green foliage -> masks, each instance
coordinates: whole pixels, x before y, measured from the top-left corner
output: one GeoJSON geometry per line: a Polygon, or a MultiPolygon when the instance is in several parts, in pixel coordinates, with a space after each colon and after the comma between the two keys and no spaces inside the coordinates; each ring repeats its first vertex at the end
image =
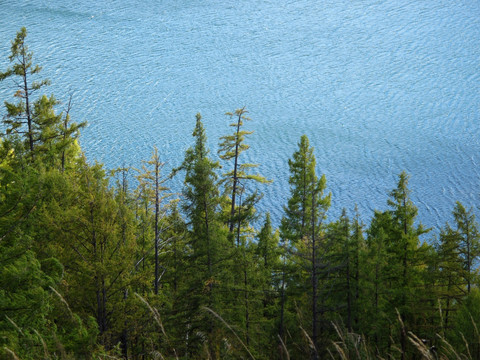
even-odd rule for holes
{"type": "Polygon", "coordinates": [[[465,294],[465,280],[466,276],[460,256],[460,243],[461,239],[459,234],[447,225],[440,233],[440,240],[437,246],[437,263],[438,268],[436,272],[437,276],[437,296],[440,303],[442,314],[442,320],[443,334],[448,334],[451,327],[451,322],[452,314],[454,314],[462,300],[465,294]]]}
{"type": "Polygon", "coordinates": [[[478,268],[480,252],[480,234],[478,230],[478,225],[475,219],[475,216],[472,209],[466,210],[460,202],[457,202],[454,209],[453,213],[457,227],[457,232],[460,237],[459,254],[462,260],[465,273],[465,280],[467,284],[467,292],[470,292],[472,286],[478,279],[478,275],[479,271],[478,268]]]}
{"type": "Polygon", "coordinates": [[[252,132],[242,129],[247,119],[245,107],[228,114],[233,120],[234,133],[221,138],[219,154],[228,169],[219,179],[220,164],[211,159],[200,114],[196,116],[192,146],[186,151],[184,161],[174,174],[184,174],[184,187],[180,198],[167,202],[166,177],[161,175],[162,163],[157,148],[138,174],[138,187],[132,191],[128,188],[129,168],[110,172],[118,178],[114,184],[101,164],[88,164],[77,143],[78,131],[85,124],[75,124],[69,117],[70,103],[65,114],[55,112],[58,103],[53,96],[30,97],[49,82],[36,79],[41,68],[32,62],[33,56],[25,43],[26,31],[23,27],[12,43],[9,68],[0,74],[0,82],[9,78],[17,81],[16,103],[6,102],[5,132],[0,138],[0,358],[40,359],[169,358],[213,359],[364,358],[480,359],[480,301],[478,267],[480,235],[473,210],[457,202],[453,210],[454,226],[445,225],[433,247],[422,239],[428,230],[417,224],[417,209],[411,200],[407,174],[402,172],[394,189],[390,192],[386,210],[376,210],[365,230],[357,210],[351,219],[345,209],[335,221],[326,221],[332,195],[326,193],[326,176],[317,176],[314,150],[305,134],[289,162],[290,192],[279,229],[275,229],[268,212],[260,229],[256,229],[256,205],[260,197],[253,184],[269,182],[262,176],[250,172],[257,165],[241,162],[243,152],[250,147],[244,142],[252,132]]]}
{"type": "Polygon", "coordinates": [[[330,194],[323,197],[323,192],[326,187],[326,179],[324,175],[319,179],[316,175],[315,169],[316,165],[316,161],[313,153],[314,149],[310,145],[307,135],[303,135],[300,140],[299,148],[288,161],[290,172],[289,182],[290,186],[290,196],[287,207],[284,209],[285,215],[282,219],[281,231],[282,237],[289,240],[294,245],[306,236],[310,236],[313,230],[312,226],[317,225],[325,219],[327,209],[329,208],[331,196],[330,194]],[[313,217],[316,222],[311,222],[313,217]]]}
{"type": "MultiPolygon", "coordinates": [[[[286,287],[291,297],[297,297],[297,302],[300,314],[305,314],[299,321],[302,327],[310,330],[309,335],[311,339],[312,345],[305,341],[305,349],[311,348],[312,355],[316,359],[325,348],[320,343],[325,325],[324,315],[326,311],[324,301],[325,297],[320,294],[328,282],[332,267],[327,259],[331,244],[326,237],[324,223],[331,199],[331,194],[325,195],[326,179],[324,175],[318,178],[316,174],[316,161],[307,136],[303,135],[300,140],[298,149],[289,161],[290,175],[289,179],[290,187],[290,196],[287,207],[284,208],[285,215],[282,219],[280,230],[281,237],[288,248],[288,255],[292,263],[296,265],[292,274],[287,275],[288,280],[286,287]]],[[[284,303],[280,310],[285,313],[284,303]]]]}
{"type": "Polygon", "coordinates": [[[454,316],[453,323],[453,328],[451,334],[451,341],[455,348],[461,353],[469,353],[473,359],[479,358],[480,354],[480,290],[477,288],[473,288],[463,302],[454,316]]]}
{"type": "Polygon", "coordinates": [[[242,203],[242,197],[249,187],[248,184],[250,180],[257,183],[267,183],[271,182],[259,174],[250,174],[248,171],[259,166],[257,164],[240,162],[240,155],[250,147],[245,142],[245,137],[252,134],[252,131],[241,130],[245,121],[252,120],[245,115],[247,112],[244,107],[232,113],[226,113],[231,118],[236,120],[229,125],[235,128],[234,134],[220,137],[221,142],[218,152],[222,160],[227,161],[233,160],[232,169],[223,174],[222,182],[225,186],[225,194],[231,194],[229,203],[230,211],[228,220],[230,233],[233,233],[235,226],[237,229],[237,246],[239,246],[239,237],[241,224],[252,220],[255,211],[253,206],[262,198],[256,191],[252,194],[246,196],[242,203]],[[240,199],[238,205],[236,198],[240,199]]]}
{"type": "Polygon", "coordinates": [[[78,136],[79,129],[85,126],[85,123],[76,124],[71,122],[68,114],[56,114],[55,108],[59,103],[53,95],[49,97],[42,95],[34,100],[33,95],[44,86],[49,85],[50,80],[35,80],[41,70],[40,66],[33,64],[33,53],[29,50],[25,40],[28,33],[24,27],[17,34],[16,38],[12,41],[11,52],[9,59],[12,64],[6,71],[0,73],[0,81],[11,78],[17,90],[13,96],[18,99],[16,103],[5,101],[7,113],[3,121],[6,133],[1,136],[9,136],[18,135],[24,139],[24,147],[30,154],[30,159],[41,158],[42,166],[59,168],[63,170],[78,136]]]}
{"type": "Polygon", "coordinates": [[[220,217],[220,198],[216,174],[219,164],[208,157],[209,151],[206,145],[206,137],[200,114],[197,114],[195,127],[193,132],[194,146],[186,150],[185,159],[178,170],[185,170],[185,177],[182,206],[187,219],[188,229],[188,246],[189,252],[185,254],[187,263],[186,286],[181,290],[184,301],[180,309],[185,315],[181,324],[184,330],[184,337],[188,337],[186,352],[198,351],[204,344],[211,354],[218,354],[219,332],[210,316],[202,310],[205,306],[221,315],[226,308],[231,274],[229,272],[231,248],[227,238],[227,231],[220,217]]]}

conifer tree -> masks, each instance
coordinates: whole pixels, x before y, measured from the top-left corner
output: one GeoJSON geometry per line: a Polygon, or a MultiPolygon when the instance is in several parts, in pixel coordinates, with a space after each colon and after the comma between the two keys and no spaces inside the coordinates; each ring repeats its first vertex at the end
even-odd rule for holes
{"type": "Polygon", "coordinates": [[[458,306],[461,302],[465,294],[465,284],[466,272],[464,268],[462,259],[460,255],[460,249],[461,235],[455,231],[447,224],[440,232],[439,244],[437,246],[438,269],[437,276],[437,295],[441,305],[442,317],[442,334],[447,335],[451,327],[451,319],[458,306]]]}
{"type": "Polygon", "coordinates": [[[390,194],[390,198],[387,203],[391,208],[390,212],[392,223],[390,229],[391,231],[387,248],[390,253],[390,261],[389,274],[393,280],[392,303],[399,312],[404,325],[400,330],[400,341],[402,360],[407,356],[407,331],[415,330],[414,325],[416,315],[413,304],[416,302],[420,285],[422,281],[420,270],[425,265],[420,254],[420,236],[430,230],[424,229],[422,225],[415,226],[415,222],[418,211],[410,197],[410,191],[408,187],[408,175],[403,171],[399,176],[397,186],[390,194]]]}
{"type": "Polygon", "coordinates": [[[260,330],[264,337],[268,335],[264,340],[264,350],[269,350],[272,354],[277,351],[276,346],[278,339],[278,332],[276,327],[278,311],[278,298],[280,293],[281,277],[281,249],[279,245],[279,235],[278,230],[274,231],[269,213],[267,213],[262,227],[257,235],[257,242],[255,247],[256,265],[258,276],[257,294],[260,290],[260,300],[257,304],[261,311],[261,319],[260,330]]]}
{"type": "Polygon", "coordinates": [[[48,352],[52,358],[62,356],[90,357],[94,348],[97,333],[95,324],[86,319],[86,323],[76,314],[69,309],[61,294],[61,283],[64,279],[64,266],[51,254],[39,254],[38,247],[48,245],[48,239],[42,238],[43,232],[39,225],[46,225],[37,220],[44,214],[43,209],[48,206],[47,184],[50,180],[47,174],[30,164],[29,155],[26,162],[21,151],[15,151],[15,142],[4,142],[0,140],[0,311],[0,358],[6,357],[10,351],[22,358],[41,358],[48,352]]]}
{"type": "Polygon", "coordinates": [[[49,85],[49,80],[31,81],[30,77],[36,75],[41,71],[41,67],[32,63],[33,53],[29,51],[25,41],[27,34],[26,28],[22,27],[12,42],[10,60],[14,65],[5,71],[0,73],[0,82],[14,75],[19,78],[17,91],[14,96],[20,99],[17,104],[5,102],[7,110],[7,118],[3,121],[7,127],[7,134],[14,132],[24,134],[27,139],[27,144],[31,154],[33,156],[35,136],[34,126],[35,118],[33,107],[33,103],[32,94],[45,85],[49,85]]]}
{"type": "Polygon", "coordinates": [[[47,325],[47,320],[49,301],[48,286],[55,283],[42,272],[40,263],[31,249],[32,243],[32,236],[24,231],[24,225],[33,211],[38,200],[33,189],[39,188],[34,171],[30,173],[17,172],[16,161],[16,155],[13,150],[4,147],[4,143],[0,142],[2,148],[0,152],[0,273],[0,336],[0,357],[7,357],[6,349],[16,352],[20,356],[39,356],[40,354],[27,348],[37,346],[40,342],[39,336],[36,336],[35,331],[42,331],[47,325]]]}
{"type": "MultiPolygon", "coordinates": [[[[229,125],[235,128],[234,134],[221,137],[220,148],[218,152],[222,160],[228,161],[233,160],[233,166],[231,170],[224,174],[225,192],[231,192],[229,221],[228,219],[230,233],[233,233],[235,225],[240,222],[236,217],[242,217],[241,212],[236,210],[237,206],[241,208],[242,204],[237,205],[237,197],[244,192],[246,185],[245,181],[252,180],[259,183],[268,183],[269,181],[264,177],[258,174],[249,174],[248,169],[259,167],[257,164],[247,163],[241,163],[239,159],[240,155],[250,147],[245,142],[245,137],[253,133],[252,131],[241,130],[245,120],[246,121],[252,120],[246,116],[246,112],[245,107],[240,109],[235,110],[235,112],[225,114],[236,120],[229,125]]],[[[246,203],[252,203],[248,206],[242,205],[247,208],[243,210],[243,214],[252,209],[254,204],[260,199],[256,192],[248,197],[246,203]]]]}
{"type": "Polygon", "coordinates": [[[73,158],[80,152],[77,140],[78,139],[80,130],[88,124],[85,122],[78,123],[71,121],[70,112],[72,105],[72,98],[71,95],[62,121],[58,128],[59,137],[55,145],[60,153],[61,171],[63,172],[69,164],[74,164],[73,158]]]}
{"type": "Polygon", "coordinates": [[[344,208],[340,217],[336,222],[329,224],[327,236],[332,245],[328,258],[332,264],[336,264],[338,276],[331,281],[329,287],[333,289],[332,305],[336,311],[342,315],[347,330],[352,332],[353,315],[353,310],[355,298],[355,290],[356,284],[354,280],[354,274],[356,273],[355,264],[355,250],[353,247],[351,236],[351,223],[344,208]]]}
{"type": "Polygon", "coordinates": [[[310,285],[306,287],[310,297],[309,306],[311,336],[314,346],[312,353],[312,359],[317,359],[319,355],[319,345],[321,329],[319,314],[321,314],[319,300],[319,288],[322,275],[328,273],[327,268],[323,262],[323,257],[326,252],[324,247],[326,243],[325,238],[325,224],[326,212],[329,208],[331,195],[324,195],[326,184],[326,179],[324,175],[319,179],[315,169],[316,163],[312,148],[306,135],[303,135],[300,140],[299,147],[289,162],[290,174],[289,182],[291,195],[285,208],[285,215],[282,219],[281,230],[281,237],[287,240],[289,244],[289,252],[296,258],[295,262],[300,266],[300,270],[309,274],[309,281],[310,285]]]}
{"type": "Polygon", "coordinates": [[[161,208],[161,202],[171,195],[164,192],[170,189],[164,185],[168,178],[169,177],[161,177],[161,171],[165,164],[159,158],[158,150],[155,146],[153,152],[151,159],[144,164],[142,168],[142,173],[137,177],[139,181],[139,185],[144,193],[143,196],[147,198],[147,201],[154,206],[154,237],[153,241],[154,245],[154,279],[153,283],[154,293],[158,296],[160,266],[159,261],[160,231],[162,231],[161,226],[166,227],[166,222],[162,221],[166,217],[165,213],[166,207],[161,208]],[[148,165],[153,168],[149,170],[148,165]]]}
{"type": "Polygon", "coordinates": [[[75,171],[69,174],[62,201],[52,202],[45,220],[49,227],[49,231],[56,240],[56,251],[66,270],[65,283],[69,285],[65,291],[65,297],[74,310],[85,316],[93,315],[97,321],[100,334],[100,341],[107,349],[111,349],[118,341],[124,325],[124,292],[132,279],[132,269],[135,263],[134,241],[131,209],[119,203],[104,171],[100,165],[89,166],[82,157],[78,162],[75,171]]]}
{"type": "Polygon", "coordinates": [[[176,171],[185,170],[185,176],[182,205],[187,221],[189,246],[192,250],[187,262],[189,280],[184,291],[188,292],[187,302],[183,309],[186,317],[184,325],[186,328],[188,340],[186,352],[198,351],[201,343],[205,341],[210,354],[214,358],[220,356],[217,341],[218,332],[214,327],[214,322],[212,318],[202,307],[206,307],[216,312],[222,312],[222,293],[228,293],[228,265],[230,248],[227,239],[225,229],[220,218],[220,198],[216,172],[220,165],[209,158],[209,149],[207,148],[205,131],[201,119],[201,115],[197,113],[195,128],[193,132],[194,145],[186,151],[185,158],[181,166],[176,171]]]}
{"type": "Polygon", "coordinates": [[[361,220],[357,206],[355,204],[355,215],[352,226],[351,242],[353,254],[352,274],[353,278],[353,297],[354,301],[353,310],[354,312],[352,325],[355,331],[360,332],[359,324],[362,311],[362,305],[361,301],[364,291],[362,293],[362,285],[364,282],[365,269],[364,268],[366,252],[366,244],[364,236],[364,225],[361,220]]]}
{"type": "Polygon", "coordinates": [[[274,302],[274,298],[277,296],[276,292],[278,288],[279,279],[276,277],[281,265],[280,260],[279,236],[278,231],[274,231],[271,220],[270,213],[266,213],[264,224],[257,235],[258,239],[256,246],[255,252],[258,258],[257,261],[259,265],[262,286],[261,287],[264,294],[262,302],[265,316],[271,311],[268,308],[272,306],[274,302]]]}
{"type": "Polygon", "coordinates": [[[367,230],[367,257],[368,261],[365,265],[365,272],[367,276],[365,283],[365,305],[366,305],[364,318],[362,318],[362,327],[366,328],[367,335],[373,342],[378,351],[382,353],[387,349],[390,344],[391,325],[388,318],[387,307],[391,289],[389,288],[388,283],[389,274],[387,268],[389,261],[387,250],[388,241],[391,231],[391,214],[388,212],[375,211],[374,215],[367,230]]]}
{"type": "Polygon", "coordinates": [[[475,219],[472,209],[466,210],[464,206],[459,202],[457,202],[453,213],[455,220],[457,229],[456,229],[461,238],[460,247],[460,255],[463,260],[463,265],[465,272],[465,279],[467,286],[467,293],[470,293],[472,285],[475,281],[478,274],[478,269],[477,265],[480,254],[480,234],[478,230],[478,225],[475,219]]]}
{"type": "Polygon", "coordinates": [[[75,140],[79,129],[85,126],[85,122],[78,124],[70,121],[68,114],[64,117],[60,114],[56,114],[55,108],[59,103],[53,95],[49,97],[42,95],[35,99],[34,95],[43,87],[50,84],[50,80],[35,80],[42,68],[38,65],[33,65],[33,53],[29,50],[25,41],[27,34],[26,28],[22,27],[12,42],[10,60],[13,65],[4,72],[0,72],[0,82],[11,77],[17,89],[13,97],[20,99],[16,103],[5,101],[7,113],[3,122],[6,128],[6,135],[19,135],[25,138],[25,147],[33,160],[38,152],[45,157],[44,162],[46,166],[51,166],[56,162],[61,161],[62,170],[65,164],[65,152],[75,140]]]}

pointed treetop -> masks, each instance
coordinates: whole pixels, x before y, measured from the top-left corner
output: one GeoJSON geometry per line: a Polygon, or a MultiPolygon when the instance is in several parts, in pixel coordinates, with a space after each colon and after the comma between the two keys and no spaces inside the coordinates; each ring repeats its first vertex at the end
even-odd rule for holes
{"type": "Polygon", "coordinates": [[[195,144],[195,151],[198,155],[201,158],[205,158],[208,154],[208,150],[206,146],[207,139],[204,127],[202,122],[202,118],[200,113],[196,113],[196,124],[194,130],[192,134],[195,139],[196,139],[195,144]]]}

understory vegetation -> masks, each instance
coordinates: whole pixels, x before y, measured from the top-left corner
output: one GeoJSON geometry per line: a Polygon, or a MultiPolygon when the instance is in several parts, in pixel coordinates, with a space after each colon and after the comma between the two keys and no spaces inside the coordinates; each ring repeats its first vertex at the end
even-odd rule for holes
{"type": "Polygon", "coordinates": [[[61,113],[55,97],[41,94],[47,85],[25,42],[26,28],[20,29],[11,45],[10,67],[0,73],[0,80],[14,86],[13,99],[6,99],[0,138],[0,359],[249,359],[480,359],[479,231],[474,212],[460,203],[452,204],[452,216],[437,235],[417,221],[417,209],[410,197],[409,176],[402,171],[393,187],[384,210],[374,212],[369,223],[364,225],[354,203],[335,220],[327,215],[332,201],[325,176],[318,173],[314,150],[305,134],[290,159],[288,198],[279,227],[275,229],[268,213],[260,213],[255,209],[270,178],[255,171],[258,165],[244,162],[249,135],[247,111],[244,107],[227,114],[233,131],[219,139],[218,155],[211,155],[200,113],[193,120],[191,145],[179,166],[167,174],[157,148],[138,169],[124,168],[107,171],[100,163],[89,164],[77,141],[83,123],[76,123],[70,118],[68,105],[61,113]],[[168,183],[173,176],[183,179],[182,194],[172,195],[168,183]],[[127,181],[134,175],[135,188],[127,181]]]}

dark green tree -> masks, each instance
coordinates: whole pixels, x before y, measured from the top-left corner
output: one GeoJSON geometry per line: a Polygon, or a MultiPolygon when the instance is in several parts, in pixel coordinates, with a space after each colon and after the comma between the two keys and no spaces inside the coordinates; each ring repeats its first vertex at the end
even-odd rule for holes
{"type": "Polygon", "coordinates": [[[185,158],[181,166],[176,171],[183,170],[185,175],[182,205],[186,217],[188,230],[188,246],[191,250],[187,259],[188,279],[184,292],[186,301],[182,307],[185,315],[184,325],[186,332],[185,336],[188,340],[186,353],[199,352],[202,343],[206,344],[211,357],[219,357],[219,333],[211,314],[203,308],[207,307],[221,315],[225,305],[224,299],[228,290],[229,255],[231,247],[227,240],[227,233],[220,216],[220,196],[217,177],[218,163],[209,158],[209,149],[207,148],[205,131],[201,119],[201,115],[197,113],[195,128],[193,132],[194,145],[186,151],[185,158]]]}
{"type": "Polygon", "coordinates": [[[460,255],[463,261],[463,265],[465,272],[465,279],[467,286],[467,293],[470,293],[472,285],[478,277],[478,261],[480,254],[480,234],[478,230],[478,225],[475,219],[475,216],[472,209],[466,210],[464,206],[459,202],[457,202],[453,212],[458,234],[461,238],[459,250],[460,250],[460,255]]]}
{"type": "MultiPolygon", "coordinates": [[[[326,213],[330,205],[331,194],[325,195],[326,179],[324,175],[318,178],[316,174],[316,163],[312,148],[306,135],[303,135],[300,140],[299,147],[289,162],[290,174],[290,196],[281,225],[281,237],[287,240],[290,254],[295,258],[294,262],[299,266],[300,273],[308,274],[309,284],[306,288],[310,298],[308,302],[310,318],[308,322],[311,330],[310,336],[315,346],[312,352],[312,359],[318,359],[319,353],[320,335],[322,331],[319,317],[322,313],[319,296],[322,277],[328,273],[324,255],[327,253],[327,243],[325,235],[325,225],[326,213]]],[[[305,278],[301,274],[300,279],[305,278]]]]}
{"type": "Polygon", "coordinates": [[[466,272],[464,268],[462,259],[460,256],[460,251],[461,235],[455,231],[447,224],[440,232],[439,242],[437,246],[437,296],[441,306],[442,316],[442,332],[444,336],[448,334],[451,327],[451,319],[457,308],[461,302],[466,292],[465,285],[466,272]]]}
{"type": "Polygon", "coordinates": [[[389,257],[387,249],[388,243],[388,239],[391,235],[391,231],[392,220],[390,212],[375,211],[369,227],[367,230],[367,260],[364,266],[364,270],[366,275],[365,283],[364,315],[361,319],[361,328],[365,329],[365,333],[372,342],[379,353],[383,354],[388,350],[391,345],[390,339],[392,331],[392,324],[388,307],[390,295],[390,275],[388,271],[389,261],[389,257]]]}
{"type": "Polygon", "coordinates": [[[421,225],[415,226],[418,210],[411,200],[408,185],[408,175],[403,171],[399,176],[397,186],[391,193],[388,201],[392,223],[388,227],[389,233],[387,247],[389,254],[389,266],[387,270],[391,277],[391,315],[395,315],[397,309],[405,326],[400,328],[400,341],[402,360],[408,355],[407,347],[408,343],[407,335],[408,331],[416,331],[415,324],[419,314],[414,308],[423,282],[421,271],[425,264],[421,255],[426,249],[420,242],[420,236],[429,231],[421,225]]]}

